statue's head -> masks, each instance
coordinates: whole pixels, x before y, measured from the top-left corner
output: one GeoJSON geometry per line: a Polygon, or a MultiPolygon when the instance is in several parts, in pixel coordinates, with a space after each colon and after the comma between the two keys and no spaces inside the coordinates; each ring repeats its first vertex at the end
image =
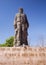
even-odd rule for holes
{"type": "Polygon", "coordinates": [[[23,8],[19,8],[19,13],[23,13],[23,8]]]}

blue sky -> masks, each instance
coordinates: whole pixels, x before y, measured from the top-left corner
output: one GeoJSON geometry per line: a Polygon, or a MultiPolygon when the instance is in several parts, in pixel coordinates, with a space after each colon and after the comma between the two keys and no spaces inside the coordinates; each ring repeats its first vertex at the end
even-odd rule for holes
{"type": "MultiPolygon", "coordinates": [[[[0,0],[0,43],[4,43],[7,38],[9,38],[9,37],[14,35],[14,28],[13,24],[15,15],[18,11],[18,8],[22,7],[24,9],[24,13],[26,13],[29,23],[29,26],[28,35],[29,33],[28,38],[29,44],[33,46],[37,45],[38,41],[40,37],[40,36],[44,37],[44,40],[46,40],[46,0],[0,0]]],[[[45,41],[45,43],[46,43],[46,42],[45,41]]]]}

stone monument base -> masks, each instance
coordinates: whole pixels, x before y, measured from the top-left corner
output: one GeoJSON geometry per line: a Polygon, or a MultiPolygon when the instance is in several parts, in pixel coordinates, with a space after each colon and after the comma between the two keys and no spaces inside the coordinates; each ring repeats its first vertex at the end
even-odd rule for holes
{"type": "Polygon", "coordinates": [[[46,65],[46,47],[35,47],[37,48],[33,47],[26,46],[22,47],[0,47],[0,65],[46,65]]]}

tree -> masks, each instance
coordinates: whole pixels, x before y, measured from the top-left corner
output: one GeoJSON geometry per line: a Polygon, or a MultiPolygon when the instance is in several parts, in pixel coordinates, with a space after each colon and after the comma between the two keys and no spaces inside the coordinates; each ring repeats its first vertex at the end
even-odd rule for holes
{"type": "Polygon", "coordinates": [[[6,42],[2,44],[0,44],[0,47],[12,47],[13,45],[14,37],[12,35],[10,38],[6,39],[6,42]]]}
{"type": "Polygon", "coordinates": [[[6,44],[4,43],[2,44],[0,44],[0,47],[6,47],[6,44]]]}
{"type": "Polygon", "coordinates": [[[11,37],[7,39],[5,44],[6,44],[7,47],[12,47],[13,45],[14,37],[12,35],[11,37]]]}

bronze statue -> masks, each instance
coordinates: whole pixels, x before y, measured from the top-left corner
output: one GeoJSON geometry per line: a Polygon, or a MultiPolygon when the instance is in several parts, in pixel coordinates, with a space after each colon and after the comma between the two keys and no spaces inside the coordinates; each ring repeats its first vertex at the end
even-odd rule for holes
{"type": "Polygon", "coordinates": [[[23,8],[20,8],[19,11],[20,12],[16,14],[14,22],[15,33],[14,44],[16,46],[20,46],[24,44],[24,45],[28,45],[27,37],[28,33],[27,32],[29,25],[26,14],[23,13],[23,8]]]}

